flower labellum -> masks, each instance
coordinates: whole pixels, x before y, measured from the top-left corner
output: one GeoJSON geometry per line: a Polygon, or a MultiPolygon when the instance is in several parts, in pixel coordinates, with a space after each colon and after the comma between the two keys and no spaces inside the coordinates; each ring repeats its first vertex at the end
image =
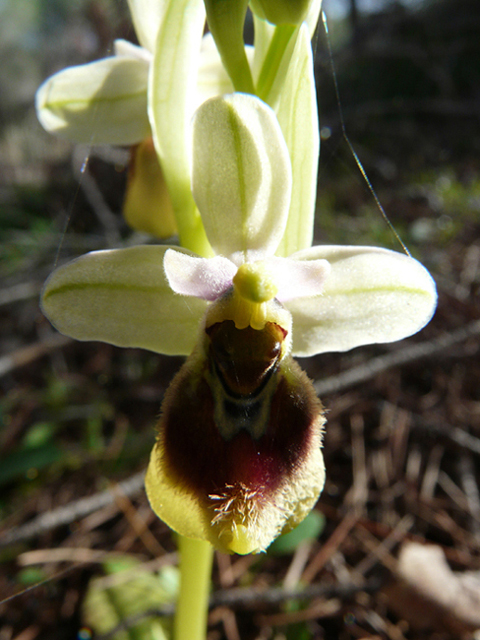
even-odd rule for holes
{"type": "Polygon", "coordinates": [[[224,551],[244,554],[264,550],[277,535],[296,526],[313,507],[324,484],[324,464],[320,449],[324,420],[322,406],[308,378],[291,357],[291,316],[273,296],[276,288],[263,264],[256,270],[249,265],[248,269],[239,268],[230,288],[208,308],[197,346],[173,381],[164,399],[157,442],[153,451],[146,479],[147,494],[154,510],[167,524],[183,535],[203,538],[224,551]]]}

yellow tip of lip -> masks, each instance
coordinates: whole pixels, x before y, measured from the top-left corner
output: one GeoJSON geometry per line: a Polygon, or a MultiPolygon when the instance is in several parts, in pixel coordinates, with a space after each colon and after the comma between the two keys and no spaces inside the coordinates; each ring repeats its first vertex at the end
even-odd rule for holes
{"type": "Polygon", "coordinates": [[[229,550],[233,552],[241,555],[245,555],[256,551],[255,543],[254,542],[249,534],[248,528],[244,525],[238,523],[235,528],[235,532],[231,541],[228,546],[229,550]]]}

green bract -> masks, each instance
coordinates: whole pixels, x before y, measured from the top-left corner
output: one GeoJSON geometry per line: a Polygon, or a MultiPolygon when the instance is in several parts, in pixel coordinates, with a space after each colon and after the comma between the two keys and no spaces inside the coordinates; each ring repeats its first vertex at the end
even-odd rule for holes
{"type": "Polygon", "coordinates": [[[245,51],[243,36],[243,32],[248,0],[205,0],[209,28],[214,37],[225,68],[229,74],[236,91],[254,93],[254,87],[252,75],[245,51]]]}

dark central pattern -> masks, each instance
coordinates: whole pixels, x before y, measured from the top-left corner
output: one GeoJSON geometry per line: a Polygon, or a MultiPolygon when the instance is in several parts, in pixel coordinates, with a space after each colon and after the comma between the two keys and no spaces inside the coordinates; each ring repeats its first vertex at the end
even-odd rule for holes
{"type": "MultiPolygon", "coordinates": [[[[174,480],[205,499],[211,494],[221,493],[226,486],[242,486],[266,497],[277,489],[280,483],[293,474],[308,453],[315,421],[321,406],[305,374],[289,356],[278,363],[284,331],[276,325],[270,323],[263,332],[250,329],[238,330],[227,321],[208,329],[212,344],[207,360],[197,372],[188,360],[172,384],[165,399],[159,437],[164,441],[164,463],[174,480]],[[224,439],[215,422],[215,397],[208,380],[213,361],[223,374],[225,387],[246,402],[253,414],[259,410],[255,407],[257,390],[263,385],[265,376],[270,376],[273,391],[268,396],[265,424],[261,437],[253,438],[247,429],[242,429],[230,439],[224,439]]],[[[242,403],[237,400],[231,412],[238,411],[242,403]]]]}

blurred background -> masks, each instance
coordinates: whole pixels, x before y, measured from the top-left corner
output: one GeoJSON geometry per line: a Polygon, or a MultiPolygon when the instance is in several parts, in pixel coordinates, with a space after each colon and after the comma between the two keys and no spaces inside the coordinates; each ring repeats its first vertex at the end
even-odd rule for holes
{"type": "MultiPolygon", "coordinates": [[[[478,638],[480,625],[480,500],[478,467],[480,451],[480,321],[480,5],[477,0],[324,0],[341,103],[339,108],[324,29],[320,25],[314,40],[322,144],[319,171],[316,243],[377,245],[401,250],[357,167],[342,130],[342,122],[385,211],[410,252],[431,270],[439,289],[439,308],[429,327],[401,344],[365,347],[346,354],[328,354],[300,362],[315,382],[329,414],[324,445],[328,483],[313,515],[295,535],[258,557],[215,556],[214,597],[209,622],[209,640],[289,640],[371,638],[450,640],[478,638]],[[287,600],[274,596],[276,587],[300,587],[311,589],[305,597],[287,600]],[[242,588],[261,590],[252,603],[242,588]]],[[[40,313],[38,299],[42,284],[55,265],[92,250],[147,241],[127,228],[121,213],[130,150],[72,145],[44,132],[35,117],[34,96],[39,84],[55,71],[111,54],[114,38],[135,39],[125,0],[0,0],[0,600],[0,640],[95,638],[162,638],[176,587],[175,542],[166,526],[152,515],[143,492],[141,476],[154,440],[154,426],[164,391],[183,360],[95,343],[77,343],[58,335],[40,313]]]]}

